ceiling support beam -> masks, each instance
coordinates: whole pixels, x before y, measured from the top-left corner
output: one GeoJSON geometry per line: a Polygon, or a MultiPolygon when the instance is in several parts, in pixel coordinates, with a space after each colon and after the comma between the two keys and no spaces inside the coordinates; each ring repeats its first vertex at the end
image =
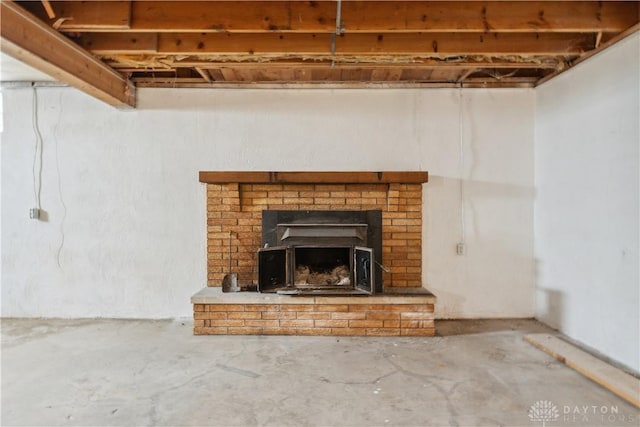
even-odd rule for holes
{"type": "Polygon", "coordinates": [[[450,31],[471,32],[614,32],[623,30],[632,24],[638,9],[638,2],[596,1],[437,1],[430,2],[418,1],[378,1],[370,2],[346,2],[343,8],[343,21],[346,32],[446,32],[450,31]]]}
{"type": "Polygon", "coordinates": [[[592,49],[595,42],[595,35],[591,34],[571,33],[438,33],[411,34],[402,33],[381,35],[373,34],[349,34],[341,37],[337,45],[336,54],[374,54],[378,53],[393,54],[470,55],[560,55],[580,54],[587,50],[592,49]]]}
{"type": "MultiPolygon", "coordinates": [[[[68,32],[73,31],[124,31],[130,29],[131,13],[131,1],[79,1],[76,0],[72,1],[51,1],[51,7],[55,14],[59,19],[58,28],[62,31],[68,32]]],[[[26,8],[40,18],[44,18],[36,7],[37,6],[27,3],[26,8]]],[[[54,18],[49,15],[50,19],[54,18]]]]}
{"type": "Polygon", "coordinates": [[[118,107],[135,107],[135,89],[131,82],[84,50],[54,30],[13,2],[3,0],[0,4],[1,10],[0,35],[1,51],[51,76],[111,105],[118,107]]]}
{"type": "Polygon", "coordinates": [[[261,82],[241,81],[205,82],[201,79],[187,79],[135,78],[136,86],[142,88],[187,88],[250,89],[413,89],[438,88],[534,88],[536,78],[496,81],[498,80],[469,80],[460,83],[436,82],[375,81],[365,82],[326,81],[320,82],[303,81],[295,82],[261,82]]]}
{"type": "MultiPolygon", "coordinates": [[[[533,60],[529,62],[516,60],[499,62],[499,57],[489,61],[477,61],[467,60],[455,62],[448,62],[444,60],[417,60],[409,62],[393,62],[389,61],[367,62],[337,62],[332,66],[337,69],[420,69],[424,68],[433,69],[461,69],[465,70],[470,68],[521,69],[549,69],[554,70],[564,67],[564,62],[544,60],[537,61],[533,60]]],[[[165,60],[165,66],[152,68],[136,67],[126,64],[127,58],[118,57],[119,62],[110,63],[113,67],[124,73],[128,72],[157,71],[170,71],[174,68],[185,68],[216,69],[222,68],[279,70],[296,69],[325,69],[331,67],[331,59],[310,62],[289,60],[285,61],[253,62],[190,60],[171,61],[165,60]]]]}
{"type": "MultiPolygon", "coordinates": [[[[493,68],[500,69],[505,68],[510,69],[514,68],[523,69],[557,69],[561,66],[556,62],[519,62],[515,61],[511,62],[486,62],[470,61],[448,62],[444,61],[427,61],[399,62],[344,63],[338,62],[334,64],[334,68],[343,69],[421,69],[425,68],[430,69],[441,69],[493,68]]],[[[325,69],[332,64],[328,61],[318,61],[314,63],[302,62],[280,63],[274,62],[254,63],[242,62],[240,63],[232,61],[228,62],[194,63],[178,61],[171,64],[176,68],[185,67],[190,68],[196,66],[203,69],[210,69],[223,67],[257,69],[255,68],[278,69],[288,69],[292,68],[301,69],[325,69]]]]}
{"type": "MultiPolygon", "coordinates": [[[[564,1],[546,0],[524,1],[427,1],[417,0],[377,1],[301,1],[275,0],[271,1],[113,0],[74,1],[70,0],[7,1],[40,19],[40,25],[51,26],[84,53],[90,53],[129,84],[162,87],[219,87],[257,83],[271,85],[297,83],[313,85],[324,84],[374,82],[384,85],[398,84],[509,87],[527,87],[544,81],[617,40],[639,22],[640,1],[564,1]]],[[[52,48],[30,34],[24,42],[32,56],[46,65],[52,60],[39,52],[52,48]],[[27,45],[34,38],[36,46],[27,45]]],[[[56,52],[57,62],[75,64],[79,78],[91,74],[62,51],[56,52]]],[[[8,40],[5,51],[17,43],[8,40]]]]}
{"type": "Polygon", "coordinates": [[[79,44],[85,49],[95,54],[104,55],[118,54],[120,52],[125,51],[132,54],[149,54],[158,52],[158,35],[153,33],[108,33],[108,37],[102,37],[96,33],[91,33],[84,36],[79,44]]]}
{"type": "MultiPolygon", "coordinates": [[[[594,48],[596,35],[592,33],[404,33],[373,34],[356,33],[337,36],[335,42],[335,56],[418,55],[437,57],[457,55],[578,55],[594,48]]],[[[279,33],[250,34],[216,33],[158,33],[157,53],[168,55],[303,55],[332,55],[331,34],[279,33]]],[[[87,33],[76,39],[79,44],[97,54],[126,55],[140,52],[140,40],[150,36],[143,33],[87,33]]]]}
{"type": "MultiPolygon", "coordinates": [[[[346,33],[363,32],[508,32],[618,32],[633,25],[638,12],[638,2],[630,1],[371,1],[363,2],[345,1],[341,6],[340,28],[346,33]]],[[[135,1],[130,5],[124,1],[56,1],[52,3],[57,15],[68,18],[60,26],[60,31],[81,32],[112,30],[143,32],[235,32],[241,33],[272,32],[333,33],[336,28],[337,11],[334,2],[322,1],[135,1]]]]}

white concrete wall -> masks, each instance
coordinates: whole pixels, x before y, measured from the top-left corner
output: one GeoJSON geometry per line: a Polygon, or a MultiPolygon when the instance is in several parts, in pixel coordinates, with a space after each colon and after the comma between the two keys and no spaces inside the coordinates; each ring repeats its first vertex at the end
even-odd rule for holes
{"type": "Polygon", "coordinates": [[[537,317],[575,339],[634,369],[640,371],[640,328],[639,227],[640,65],[640,35],[636,34],[537,89],[535,169],[537,193],[535,207],[535,241],[538,279],[537,294],[537,317]]]}
{"type": "Polygon", "coordinates": [[[190,315],[189,296],[205,285],[205,190],[198,180],[198,170],[429,170],[432,181],[425,186],[424,255],[424,282],[438,297],[439,317],[531,317],[534,313],[533,217],[533,154],[535,97],[533,90],[473,90],[464,92],[464,164],[467,256],[455,256],[455,245],[460,240],[458,160],[459,90],[139,90],[139,109],[119,112],[72,89],[38,89],[40,126],[44,137],[42,208],[48,213],[48,222],[30,221],[27,210],[34,205],[32,170],[34,139],[31,122],[31,89],[5,90],[5,128],[2,140],[2,316],[117,317],[169,317],[190,315]],[[59,163],[60,190],[55,160],[59,163]]]}

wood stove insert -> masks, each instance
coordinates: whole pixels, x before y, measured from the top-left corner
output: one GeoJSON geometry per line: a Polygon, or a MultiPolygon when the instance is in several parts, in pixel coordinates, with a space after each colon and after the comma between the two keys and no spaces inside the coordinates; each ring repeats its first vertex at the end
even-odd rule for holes
{"type": "Polygon", "coordinates": [[[258,252],[258,291],[297,295],[371,295],[382,290],[381,234],[382,214],[380,210],[360,211],[274,211],[264,210],[262,219],[263,225],[262,241],[263,247],[258,252]]]}

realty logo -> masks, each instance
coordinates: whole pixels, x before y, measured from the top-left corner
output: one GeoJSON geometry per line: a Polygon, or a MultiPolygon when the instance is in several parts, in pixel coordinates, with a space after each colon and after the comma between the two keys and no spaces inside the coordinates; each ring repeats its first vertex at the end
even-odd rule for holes
{"type": "Polygon", "coordinates": [[[528,415],[532,422],[542,422],[542,427],[545,427],[545,423],[557,420],[560,415],[558,409],[555,404],[546,400],[542,400],[538,401],[529,408],[528,415]]]}

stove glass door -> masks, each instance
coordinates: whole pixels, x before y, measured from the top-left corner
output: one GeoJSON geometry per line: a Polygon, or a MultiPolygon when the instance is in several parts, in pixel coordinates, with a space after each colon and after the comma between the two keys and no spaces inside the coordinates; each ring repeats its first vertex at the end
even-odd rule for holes
{"type": "Polygon", "coordinates": [[[370,294],[374,293],[373,281],[374,274],[373,261],[374,263],[373,248],[360,247],[356,246],[354,249],[354,270],[355,288],[370,294]]]}

